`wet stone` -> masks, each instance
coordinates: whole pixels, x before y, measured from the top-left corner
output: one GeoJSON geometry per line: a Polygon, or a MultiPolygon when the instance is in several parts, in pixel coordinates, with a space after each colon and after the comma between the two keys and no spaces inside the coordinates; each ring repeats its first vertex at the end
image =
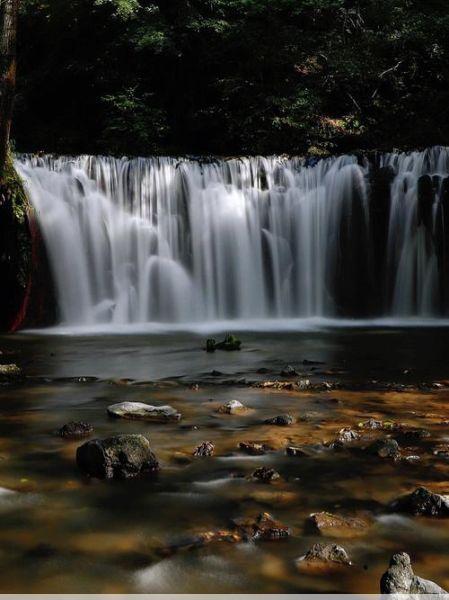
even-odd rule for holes
{"type": "Polygon", "coordinates": [[[239,443],[239,449],[246,453],[246,454],[254,456],[267,454],[265,453],[271,449],[264,444],[252,441],[245,441],[239,443]]]}
{"type": "Polygon", "coordinates": [[[417,576],[413,573],[410,557],[407,553],[403,552],[392,556],[388,569],[382,576],[380,582],[380,590],[381,594],[447,594],[447,592],[435,583],[417,576]]]}
{"type": "Polygon", "coordinates": [[[299,375],[299,374],[295,369],[295,368],[290,365],[287,365],[280,373],[281,376],[286,377],[295,377],[299,375]]]}
{"type": "Polygon", "coordinates": [[[348,554],[342,546],[335,544],[325,544],[317,543],[312,546],[304,556],[300,557],[297,561],[297,567],[301,570],[310,568],[310,567],[322,569],[333,567],[351,566],[351,562],[348,554]]]}
{"type": "Polygon", "coordinates": [[[432,454],[437,457],[440,458],[449,458],[449,445],[447,444],[442,444],[435,446],[432,450],[432,454]]]}
{"type": "Polygon", "coordinates": [[[75,439],[85,437],[93,433],[94,429],[92,425],[86,422],[75,422],[73,421],[66,424],[59,429],[57,433],[60,437],[68,439],[75,439]]]}
{"type": "Polygon", "coordinates": [[[179,421],[181,418],[181,414],[177,412],[174,408],[168,405],[162,406],[155,406],[138,402],[122,402],[108,407],[107,411],[110,416],[118,418],[137,420],[142,420],[163,423],[173,421],[179,421]]]}
{"type": "Polygon", "coordinates": [[[211,456],[214,454],[214,450],[215,448],[213,443],[209,441],[204,441],[206,442],[203,442],[196,448],[194,452],[194,456],[211,456]]]}
{"type": "Polygon", "coordinates": [[[254,479],[263,483],[269,483],[280,479],[280,475],[275,469],[266,467],[261,467],[256,469],[252,475],[252,479],[254,479]]]}
{"type": "Polygon", "coordinates": [[[326,512],[312,513],[306,523],[306,530],[311,532],[334,537],[351,537],[364,534],[369,526],[368,520],[356,517],[347,517],[326,512]]]}
{"type": "Polygon", "coordinates": [[[287,414],[282,414],[284,415],[278,415],[272,418],[265,420],[264,423],[269,425],[284,426],[289,426],[293,424],[294,424],[295,420],[291,415],[287,414]]]}
{"type": "Polygon", "coordinates": [[[155,455],[152,451],[149,442],[143,435],[135,434],[125,434],[103,439],[90,440],[77,448],[76,459],[79,468],[89,476],[101,479],[126,479],[135,477],[142,474],[155,474],[159,469],[159,464],[155,455]]]}
{"type": "Polygon", "coordinates": [[[286,453],[288,456],[295,457],[306,457],[309,455],[308,454],[303,448],[294,446],[288,446],[286,449],[286,453]]]}
{"type": "Polygon", "coordinates": [[[411,514],[415,516],[444,517],[449,516],[449,495],[442,495],[434,493],[423,487],[419,487],[413,492],[403,496],[392,502],[390,506],[391,510],[411,514]]]}
{"type": "Polygon", "coordinates": [[[17,378],[21,376],[22,375],[22,371],[18,365],[14,364],[0,364],[0,378],[11,379],[17,378]]]}
{"type": "Polygon", "coordinates": [[[381,439],[377,440],[367,448],[367,451],[374,456],[377,456],[381,458],[395,458],[399,456],[399,446],[397,440],[386,438],[388,439],[381,439]]]}
{"type": "Polygon", "coordinates": [[[289,527],[275,520],[271,514],[267,513],[261,513],[255,518],[239,518],[233,520],[233,525],[236,531],[241,535],[243,540],[248,541],[273,541],[287,538],[291,535],[291,531],[289,527]]]}
{"type": "Polygon", "coordinates": [[[239,414],[247,410],[245,406],[241,402],[237,400],[231,400],[226,403],[218,408],[217,412],[221,414],[239,414]]]}

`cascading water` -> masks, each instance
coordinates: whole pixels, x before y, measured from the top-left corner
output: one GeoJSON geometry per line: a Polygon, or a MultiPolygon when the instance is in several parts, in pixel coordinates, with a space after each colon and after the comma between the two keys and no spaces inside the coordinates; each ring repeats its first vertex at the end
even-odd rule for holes
{"type": "Polygon", "coordinates": [[[374,316],[439,316],[449,311],[449,149],[435,148],[420,153],[384,155],[371,160],[347,156],[322,160],[312,166],[301,160],[276,157],[202,161],[170,158],[115,159],[108,157],[23,157],[16,163],[27,184],[48,252],[62,321],[68,324],[174,322],[305,317],[374,316]]]}

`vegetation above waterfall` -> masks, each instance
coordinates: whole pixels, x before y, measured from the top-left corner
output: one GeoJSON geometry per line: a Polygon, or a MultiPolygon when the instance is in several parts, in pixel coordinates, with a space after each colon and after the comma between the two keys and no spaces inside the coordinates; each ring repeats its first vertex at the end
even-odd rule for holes
{"type": "Polygon", "coordinates": [[[19,86],[13,135],[20,151],[36,151],[143,154],[210,153],[222,154],[261,153],[326,153],[369,148],[416,147],[448,142],[449,120],[445,118],[449,104],[449,7],[444,0],[222,0],[24,0],[19,26],[19,86]]]}

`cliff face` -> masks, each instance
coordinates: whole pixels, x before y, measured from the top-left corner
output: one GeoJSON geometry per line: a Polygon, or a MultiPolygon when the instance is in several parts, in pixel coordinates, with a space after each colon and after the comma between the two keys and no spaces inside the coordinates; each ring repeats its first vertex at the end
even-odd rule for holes
{"type": "Polygon", "coordinates": [[[24,326],[45,325],[54,322],[54,300],[52,291],[53,287],[45,250],[37,223],[23,183],[13,165],[11,157],[8,158],[4,184],[0,186],[0,331],[14,331],[24,326]]]}

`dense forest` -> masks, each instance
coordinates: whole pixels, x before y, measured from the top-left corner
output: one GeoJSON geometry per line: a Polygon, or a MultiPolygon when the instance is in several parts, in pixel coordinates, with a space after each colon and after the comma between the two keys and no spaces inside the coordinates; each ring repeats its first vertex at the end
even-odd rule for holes
{"type": "Polygon", "coordinates": [[[18,151],[40,151],[66,153],[159,154],[233,154],[308,153],[318,155],[361,149],[413,148],[448,142],[449,133],[449,6],[445,0],[244,0],[39,0],[23,0],[19,21],[18,84],[12,137],[18,151]]]}

